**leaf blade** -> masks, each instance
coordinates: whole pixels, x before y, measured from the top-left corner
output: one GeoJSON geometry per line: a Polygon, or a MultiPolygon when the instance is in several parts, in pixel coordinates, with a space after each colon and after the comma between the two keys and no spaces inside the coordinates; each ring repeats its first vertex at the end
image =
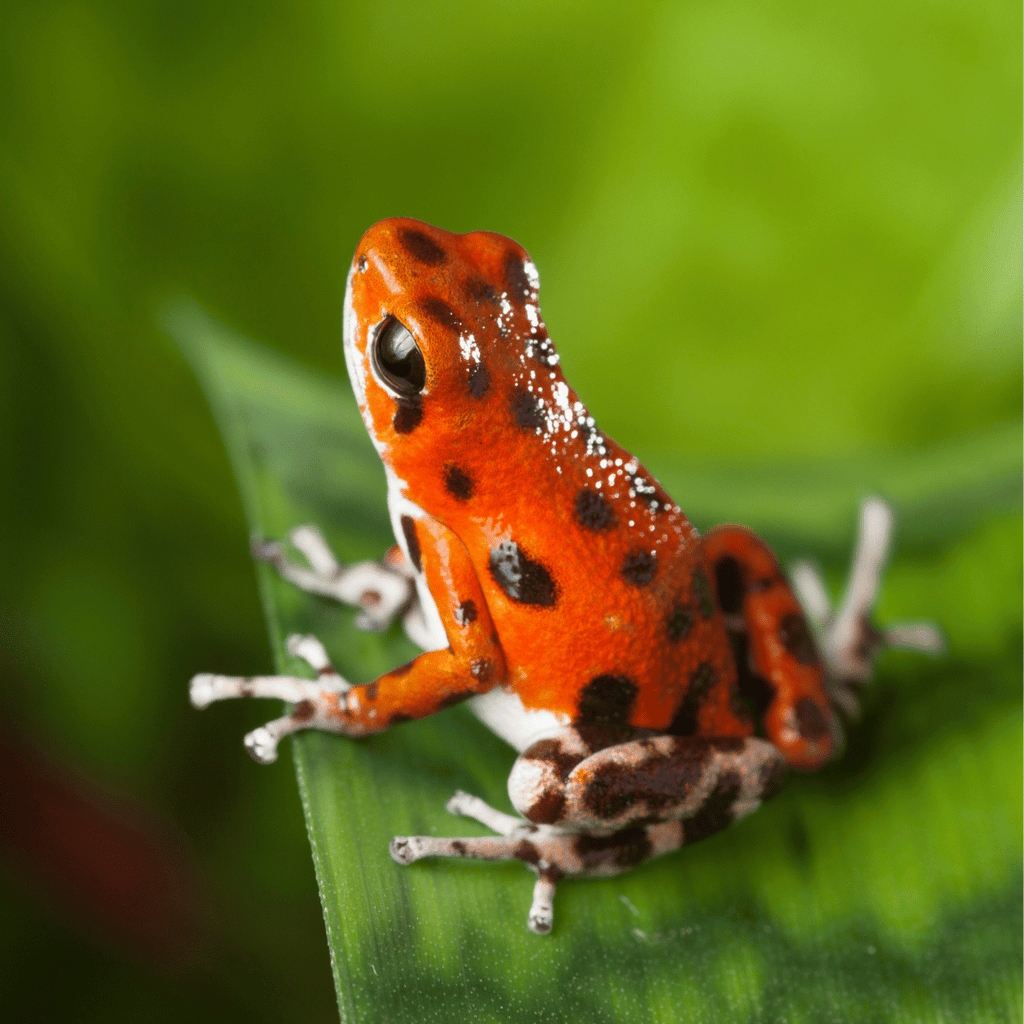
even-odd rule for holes
{"type": "MultiPolygon", "coordinates": [[[[714,839],[608,882],[564,882],[558,894],[556,933],[541,941],[524,928],[532,878],[518,866],[428,862],[401,869],[386,854],[392,834],[482,834],[482,827],[446,818],[442,807],[453,789],[462,787],[506,808],[505,777],[513,755],[462,707],[359,742],[310,733],[293,740],[294,759],[321,896],[342,1020],[537,1020],[551,1016],[598,1021],[820,1019],[826,1011],[854,1021],[867,1004],[970,1019],[1000,1018],[1017,998],[1014,934],[1019,918],[1019,829],[1012,815],[996,815],[1010,797],[1008,765],[1019,764],[1019,710],[1011,661],[1014,640],[1003,632],[951,662],[932,665],[905,658],[879,678],[879,691],[898,702],[899,715],[875,701],[850,758],[816,777],[798,779],[774,803],[714,839]],[[966,730],[950,729],[949,697],[958,693],[958,672],[966,672],[988,696],[966,730]],[[967,955],[976,972],[935,967],[969,926],[981,937],[967,955]],[[975,806],[967,821],[956,798],[967,776],[975,806]],[[969,844],[979,825],[988,830],[984,857],[969,844]],[[915,737],[914,713],[924,713],[930,726],[915,737]],[[916,858],[908,833],[930,851],[916,858]]],[[[390,540],[383,504],[383,475],[346,389],[232,337],[196,312],[179,309],[171,326],[196,368],[220,423],[252,529],[274,537],[306,518],[318,521],[342,560],[376,557],[390,540]]],[[[971,546],[982,512],[1012,514],[1021,467],[1008,430],[972,441],[969,452],[939,452],[920,460],[878,460],[871,473],[928,523],[914,539],[920,551],[971,546]],[[972,496],[954,516],[929,514],[979,486],[988,496],[984,510],[972,496]]],[[[820,466],[809,484],[765,477],[739,479],[670,469],[661,478],[686,482],[708,519],[727,518],[729,506],[745,509],[785,550],[803,533],[826,564],[846,550],[857,474],[820,466]]],[[[279,670],[296,671],[280,644],[288,631],[320,635],[343,673],[363,682],[415,653],[396,630],[382,637],[358,633],[347,613],[292,590],[263,565],[257,570],[279,670]]],[[[982,545],[971,557],[996,557],[982,545]]],[[[1011,583],[999,600],[1009,607],[1011,583]]]]}

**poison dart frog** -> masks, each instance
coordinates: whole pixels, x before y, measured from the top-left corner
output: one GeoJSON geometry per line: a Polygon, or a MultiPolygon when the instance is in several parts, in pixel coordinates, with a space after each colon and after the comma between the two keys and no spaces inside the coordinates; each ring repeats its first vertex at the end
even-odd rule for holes
{"type": "Polygon", "coordinates": [[[767,544],[742,526],[724,525],[701,536],[645,466],[602,431],[566,380],[539,310],[537,269],[521,245],[492,232],[454,234],[411,219],[388,219],[369,228],[357,247],[348,277],[344,310],[344,356],[362,418],[386,469],[388,509],[397,542],[380,561],[341,567],[318,530],[304,525],[289,536],[304,562],[290,557],[280,543],[258,542],[253,551],[300,588],[356,606],[358,626],[381,631],[397,618],[426,653],[366,684],[352,685],[340,676],[315,637],[291,636],[287,648],[315,670],[316,680],[284,676],[241,678],[202,674],[191,680],[193,704],[246,695],[282,698],[292,711],[247,735],[245,742],[256,761],[272,762],[280,738],[308,727],[361,737],[466,701],[481,720],[518,751],[507,782],[514,817],[458,791],[447,810],[479,820],[497,835],[481,838],[397,837],[390,854],[400,865],[434,856],[521,860],[537,877],[527,925],[537,934],[551,931],[555,885],[561,877],[612,875],[706,837],[750,813],[777,792],[789,767],[807,772],[825,765],[842,744],[839,712],[853,716],[879,650],[888,645],[938,651],[942,637],[925,622],[878,631],[870,619],[891,530],[891,513],[877,498],[865,502],[846,601],[835,614],[816,570],[801,564],[788,582],[767,544]]]}

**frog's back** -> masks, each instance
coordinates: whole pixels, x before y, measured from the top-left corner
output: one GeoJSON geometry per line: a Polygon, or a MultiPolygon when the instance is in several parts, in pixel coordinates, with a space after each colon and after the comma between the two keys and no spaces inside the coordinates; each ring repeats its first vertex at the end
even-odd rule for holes
{"type": "Polygon", "coordinates": [[[508,659],[509,682],[527,706],[545,708],[579,722],[620,722],[660,730],[695,732],[701,728],[694,699],[734,685],[735,673],[721,614],[716,604],[697,535],[683,513],[637,460],[604,436],[593,458],[557,462],[516,454],[502,507],[482,488],[480,508],[455,526],[478,569],[491,614],[508,659]]]}

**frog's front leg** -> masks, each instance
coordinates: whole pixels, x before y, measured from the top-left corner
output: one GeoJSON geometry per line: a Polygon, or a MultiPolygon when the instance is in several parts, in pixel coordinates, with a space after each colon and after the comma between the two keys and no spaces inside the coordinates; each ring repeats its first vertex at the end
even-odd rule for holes
{"type": "Polygon", "coordinates": [[[378,632],[387,629],[396,618],[401,617],[407,632],[414,641],[425,648],[432,645],[423,642],[425,629],[416,596],[414,570],[397,545],[392,547],[379,562],[368,561],[344,565],[338,562],[326,540],[314,525],[302,525],[290,531],[287,539],[306,559],[308,566],[302,565],[289,558],[280,542],[254,539],[251,548],[254,557],[272,565],[282,577],[303,590],[359,608],[355,623],[358,628],[378,632]]]}
{"type": "Polygon", "coordinates": [[[603,877],[617,874],[650,859],[713,834],[749,813],[777,792],[786,771],[782,756],[771,744],[757,738],[655,735],[600,727],[567,727],[552,737],[535,742],[518,757],[508,782],[512,803],[527,821],[500,813],[477,798],[457,792],[448,805],[449,812],[472,816],[499,834],[491,837],[443,838],[433,836],[397,837],[390,846],[393,858],[404,865],[429,856],[469,857],[490,860],[519,859],[538,875],[527,925],[536,933],[550,932],[553,917],[552,900],[556,883],[562,877],[603,877]]]}
{"type": "Polygon", "coordinates": [[[321,645],[311,637],[290,637],[288,651],[305,659],[318,674],[317,682],[290,676],[251,677],[195,676],[189,693],[195,706],[204,707],[212,701],[242,696],[275,697],[297,704],[292,712],[248,734],[245,744],[256,760],[266,763],[275,760],[277,743],[284,736],[309,727],[356,737],[380,731],[391,725],[429,715],[491,688],[504,680],[505,663],[475,571],[459,538],[433,518],[425,516],[409,523],[416,540],[417,563],[435,600],[450,647],[428,652],[365,685],[350,686],[331,666],[321,645]]]}

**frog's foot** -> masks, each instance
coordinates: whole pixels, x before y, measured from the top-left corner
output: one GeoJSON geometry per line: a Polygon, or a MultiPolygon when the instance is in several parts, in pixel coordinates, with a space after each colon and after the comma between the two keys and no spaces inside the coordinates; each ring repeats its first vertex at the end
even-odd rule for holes
{"type": "MultiPolygon", "coordinates": [[[[611,874],[616,871],[592,871],[581,850],[586,850],[588,841],[593,845],[593,837],[559,832],[498,811],[476,797],[458,790],[447,803],[449,813],[473,818],[496,832],[496,836],[452,838],[429,836],[394,837],[390,845],[391,856],[398,864],[407,865],[426,857],[458,857],[488,860],[519,860],[537,875],[527,922],[529,929],[537,935],[549,934],[553,925],[553,900],[557,883],[564,875],[611,874]]],[[[598,845],[613,858],[617,840],[614,835],[599,840],[598,845]]]]}
{"type": "Polygon", "coordinates": [[[942,632],[929,622],[900,623],[881,630],[873,624],[872,613],[877,597],[893,531],[893,513],[885,501],[870,497],[862,504],[857,545],[852,561],[848,585],[841,608],[834,612],[824,583],[817,569],[808,562],[797,563],[792,572],[792,583],[810,620],[816,625],[830,698],[835,707],[852,719],[860,714],[860,694],[870,680],[877,657],[886,648],[910,649],[935,655],[943,651],[945,644],[942,632]]]}
{"type": "Polygon", "coordinates": [[[350,684],[334,669],[322,645],[314,637],[292,634],[286,641],[287,651],[304,661],[317,672],[317,681],[291,676],[238,677],[203,674],[194,676],[190,684],[190,700],[194,707],[203,708],[215,701],[245,696],[276,698],[295,704],[293,711],[254,730],[245,736],[244,743],[254,759],[265,764],[276,761],[278,742],[284,737],[302,729],[315,728],[336,732],[343,731],[343,720],[339,713],[339,698],[350,689],[350,684]]]}
{"type": "MultiPolygon", "coordinates": [[[[428,836],[395,837],[390,844],[390,854],[397,863],[407,865],[427,856],[464,857],[488,860],[520,860],[537,875],[527,926],[536,934],[550,933],[553,922],[553,901],[556,884],[564,872],[554,863],[544,860],[537,841],[552,837],[543,837],[538,826],[494,809],[479,798],[458,790],[449,801],[446,808],[450,813],[473,818],[496,832],[497,836],[481,837],[447,838],[428,836]]],[[[553,845],[557,847],[566,846],[570,837],[558,836],[553,845]]],[[[564,855],[566,851],[551,849],[545,852],[564,855]]]]}
{"type": "Polygon", "coordinates": [[[538,826],[495,810],[477,798],[457,792],[447,806],[451,812],[473,817],[499,833],[495,836],[450,838],[431,836],[394,837],[390,846],[391,857],[400,864],[407,865],[425,857],[456,857],[489,860],[519,860],[537,875],[527,922],[529,929],[539,935],[549,934],[553,924],[553,900],[557,882],[564,877],[607,877],[623,872],[647,860],[679,848],[687,842],[684,822],[668,821],[633,827],[616,832],[562,832],[547,826],[538,826]]]}
{"type": "Polygon", "coordinates": [[[288,535],[290,542],[307,560],[308,568],[290,560],[279,542],[254,539],[251,548],[253,556],[274,566],[282,577],[306,591],[333,599],[360,609],[355,621],[359,628],[371,631],[383,631],[399,616],[410,612],[415,599],[415,589],[411,574],[399,560],[386,557],[380,562],[362,562],[346,566],[339,563],[321,533],[313,525],[295,527],[288,535]]]}

